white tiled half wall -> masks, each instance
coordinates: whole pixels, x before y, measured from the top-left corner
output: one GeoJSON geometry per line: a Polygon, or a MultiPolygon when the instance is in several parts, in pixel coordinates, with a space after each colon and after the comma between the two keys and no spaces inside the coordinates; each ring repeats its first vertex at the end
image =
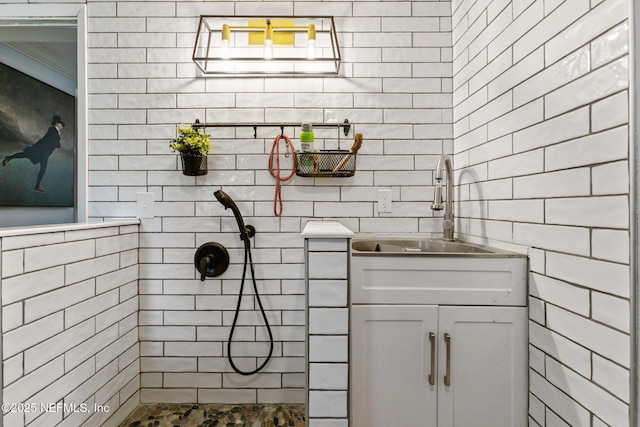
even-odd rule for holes
{"type": "Polygon", "coordinates": [[[2,311],[3,404],[3,425],[15,427],[30,426],[85,426],[117,425],[139,404],[140,374],[138,330],[138,224],[132,224],[57,227],[55,232],[32,231],[0,235],[2,311]]]}
{"type": "Polygon", "coordinates": [[[629,29],[627,0],[503,1],[453,0],[453,53],[454,143],[458,204],[458,231],[480,240],[509,242],[530,247],[530,426],[572,425],[628,426],[630,344],[629,283],[629,181],[628,169],[629,123],[629,29]]]}
{"type": "Polygon", "coordinates": [[[306,238],[306,256],[308,268],[308,289],[307,310],[308,332],[307,355],[307,383],[308,387],[307,408],[308,427],[347,427],[349,423],[348,402],[349,366],[349,274],[350,238],[306,238]]]}

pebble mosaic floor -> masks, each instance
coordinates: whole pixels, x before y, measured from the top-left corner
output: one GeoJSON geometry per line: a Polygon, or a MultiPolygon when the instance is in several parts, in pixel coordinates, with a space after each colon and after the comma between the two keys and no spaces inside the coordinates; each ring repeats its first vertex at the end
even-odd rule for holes
{"type": "Polygon", "coordinates": [[[305,405],[240,405],[218,404],[142,404],[118,427],[241,427],[305,427],[305,405]]]}

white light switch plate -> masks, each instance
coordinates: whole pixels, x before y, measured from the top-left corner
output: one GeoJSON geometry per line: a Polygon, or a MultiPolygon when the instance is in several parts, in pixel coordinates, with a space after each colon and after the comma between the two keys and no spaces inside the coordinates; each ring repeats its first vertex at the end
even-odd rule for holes
{"type": "Polygon", "coordinates": [[[148,192],[138,192],[137,195],[137,218],[154,218],[154,193],[148,192]]]}
{"type": "Polygon", "coordinates": [[[392,193],[391,189],[378,189],[378,213],[387,213],[392,212],[392,193]]]}

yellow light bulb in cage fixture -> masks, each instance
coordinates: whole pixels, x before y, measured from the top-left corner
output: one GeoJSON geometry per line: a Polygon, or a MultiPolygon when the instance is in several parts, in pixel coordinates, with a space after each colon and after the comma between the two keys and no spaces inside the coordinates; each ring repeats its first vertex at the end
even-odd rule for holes
{"type": "Polygon", "coordinates": [[[307,58],[312,60],[316,58],[316,30],[314,24],[309,24],[307,32],[307,58]]]}
{"type": "Polygon", "coordinates": [[[222,48],[221,53],[221,57],[225,59],[231,58],[230,57],[230,28],[228,24],[223,24],[222,27],[222,35],[221,46],[222,48]]]}

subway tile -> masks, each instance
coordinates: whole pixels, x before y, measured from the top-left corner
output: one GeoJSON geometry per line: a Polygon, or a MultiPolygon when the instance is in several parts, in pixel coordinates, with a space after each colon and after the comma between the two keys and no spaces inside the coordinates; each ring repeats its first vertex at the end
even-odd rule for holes
{"type": "Polygon", "coordinates": [[[14,251],[10,251],[2,252],[1,257],[0,264],[2,267],[0,274],[0,278],[6,278],[24,273],[24,250],[16,250],[14,251]]]}
{"type": "Polygon", "coordinates": [[[594,195],[621,194],[627,194],[629,191],[629,168],[626,161],[620,161],[622,162],[608,163],[602,165],[594,166],[591,170],[592,191],[594,195]]]}
{"type": "Polygon", "coordinates": [[[195,327],[189,326],[141,326],[139,329],[139,336],[141,341],[164,341],[168,340],[173,341],[195,341],[195,327]]]}
{"type": "MultiPolygon", "coordinates": [[[[89,359],[95,357],[98,353],[106,348],[108,348],[118,339],[118,327],[115,325],[110,328],[94,335],[84,341],[73,346],[70,350],[65,353],[65,370],[68,371],[74,368],[89,359]]],[[[100,369],[105,365],[102,365],[96,368],[100,369]]]]}
{"type": "MultiPolygon", "coordinates": [[[[257,403],[256,394],[255,389],[199,389],[197,392],[197,403],[217,403],[250,404],[257,403]]],[[[154,397],[156,400],[148,400],[151,402],[166,401],[168,400],[157,400],[158,398],[154,397]]],[[[187,402],[192,402],[195,400],[190,400],[187,402]]]]}
{"type": "Polygon", "coordinates": [[[499,220],[505,220],[519,222],[542,223],[544,220],[544,202],[541,200],[504,200],[500,201],[488,201],[488,219],[499,220]]]}
{"type": "Polygon", "coordinates": [[[570,366],[577,372],[585,376],[589,376],[591,372],[591,357],[592,353],[587,349],[561,335],[534,322],[529,323],[530,344],[543,353],[541,364],[544,366],[544,355],[550,356],[562,361],[570,366]]]}
{"type": "MultiPolygon", "coordinates": [[[[469,124],[472,129],[474,129],[491,121],[512,111],[512,97],[510,92],[508,92],[495,99],[488,102],[483,106],[469,115],[469,124]]],[[[491,128],[491,124],[489,124],[489,129],[491,128]]]]}
{"type": "Polygon", "coordinates": [[[133,233],[129,234],[125,234],[117,236],[100,238],[96,240],[96,256],[108,255],[117,252],[123,252],[129,250],[138,248],[138,235],[133,233]]]}
{"type": "MultiPolygon", "coordinates": [[[[518,60],[537,48],[543,43],[548,42],[547,46],[552,44],[556,45],[561,44],[561,36],[552,37],[557,33],[589,10],[589,0],[567,0],[549,15],[542,19],[526,34],[514,43],[514,57],[518,60]]],[[[564,55],[554,58],[549,57],[547,53],[547,47],[545,47],[546,63],[552,63],[564,55]]],[[[565,55],[581,45],[569,42],[565,55]]],[[[541,13],[543,7],[542,2],[535,2],[541,13]]]]}
{"type": "Polygon", "coordinates": [[[234,373],[230,373],[226,374],[223,374],[222,382],[231,389],[254,388],[281,388],[281,375],[277,374],[261,373],[260,375],[248,376],[241,376],[234,373]]]}
{"type": "Polygon", "coordinates": [[[194,357],[140,357],[140,366],[141,372],[195,372],[196,370],[197,359],[194,357]]]}
{"type": "Polygon", "coordinates": [[[541,19],[543,14],[543,2],[537,1],[533,5],[511,22],[511,24],[502,32],[500,37],[497,37],[488,44],[487,47],[489,58],[494,58],[510,46],[515,45],[517,40],[521,40],[541,19]]]}
{"type": "Polygon", "coordinates": [[[585,105],[619,91],[628,87],[629,73],[628,57],[625,56],[574,81],[546,95],[544,101],[545,117],[552,117],[580,106],[585,105]]]}
{"type": "Polygon", "coordinates": [[[580,168],[562,171],[545,173],[513,178],[513,196],[520,199],[535,198],[570,197],[571,196],[587,196],[591,193],[590,172],[589,168],[580,168]]]}
{"type": "Polygon", "coordinates": [[[29,374],[24,376],[19,380],[4,388],[3,393],[3,398],[8,402],[25,402],[36,393],[43,389],[64,375],[64,366],[62,356],[52,360],[37,370],[29,374]]]}
{"type": "Polygon", "coordinates": [[[165,373],[163,376],[163,387],[170,388],[222,388],[222,378],[221,374],[207,373],[165,373]]]}
{"type": "Polygon", "coordinates": [[[308,254],[309,279],[343,279],[347,277],[347,259],[345,253],[312,253],[314,252],[308,254]]]}
{"type": "Polygon", "coordinates": [[[347,416],[347,391],[323,391],[309,390],[309,417],[321,417],[338,418],[347,416]]]}
{"type": "MultiPolygon", "coordinates": [[[[53,334],[46,340],[26,350],[24,358],[25,368],[25,372],[29,372],[39,367],[58,356],[70,350],[89,338],[95,333],[94,320],[90,319],[71,328],[54,335],[53,334]]],[[[65,370],[67,369],[65,364],[65,370]]]]}
{"type": "Polygon", "coordinates": [[[545,149],[545,171],[549,171],[601,163],[623,159],[627,158],[628,134],[627,126],[622,126],[614,129],[565,142],[549,147],[545,149]]]}
{"type": "Polygon", "coordinates": [[[537,274],[530,275],[530,291],[531,295],[570,311],[580,314],[587,317],[590,313],[590,294],[589,290],[541,275],[537,274]]]}
{"type": "Polygon", "coordinates": [[[138,265],[133,265],[128,267],[101,275],[96,278],[96,293],[99,294],[135,281],[138,279],[138,265]]]}
{"type": "Polygon", "coordinates": [[[550,382],[566,392],[570,392],[574,399],[606,422],[611,425],[623,425],[628,422],[627,405],[616,398],[604,390],[591,384],[589,380],[577,374],[570,369],[553,360],[548,359],[547,370],[547,378],[549,378],[550,382]]]}
{"type": "Polygon", "coordinates": [[[514,132],[539,122],[543,120],[543,116],[546,112],[542,100],[537,100],[523,106],[519,107],[504,115],[488,123],[488,136],[490,140],[506,134],[514,132]]]}
{"type": "Polygon", "coordinates": [[[3,361],[3,383],[5,387],[11,384],[16,380],[24,376],[23,363],[23,357],[24,353],[18,353],[17,355],[10,358],[5,358],[3,361]]]}
{"type": "Polygon", "coordinates": [[[110,397],[121,390],[137,375],[139,375],[139,366],[136,364],[132,364],[119,371],[115,378],[110,381],[95,394],[95,398],[97,402],[107,402],[110,397]]]}
{"type": "Polygon", "coordinates": [[[572,425],[589,425],[591,418],[589,411],[572,399],[564,392],[556,387],[556,385],[552,384],[545,378],[534,372],[530,372],[530,387],[531,393],[539,398],[553,411],[558,414],[572,425]]]}
{"type": "Polygon", "coordinates": [[[593,381],[603,387],[625,403],[629,403],[629,387],[627,386],[629,371],[595,354],[593,356],[593,381]]]}
{"type": "MultiPolygon", "coordinates": [[[[565,55],[577,47],[585,44],[618,23],[628,18],[628,3],[624,0],[609,0],[596,7],[589,11],[589,5],[587,0],[582,0],[577,12],[588,12],[570,26],[547,43],[545,50],[546,61],[552,63],[565,55]]],[[[598,56],[593,58],[596,62],[600,62],[598,56]]],[[[623,47],[620,51],[624,52],[623,47]]]]}
{"type": "Polygon", "coordinates": [[[206,339],[198,335],[200,341],[187,343],[185,342],[164,342],[164,352],[166,356],[186,357],[190,356],[205,357],[219,357],[223,356],[223,342],[218,342],[202,341],[206,339]]]}
{"type": "Polygon", "coordinates": [[[105,256],[65,265],[65,284],[69,285],[75,283],[105,274],[117,270],[119,266],[119,257],[115,254],[105,256]]]}
{"type": "Polygon", "coordinates": [[[2,304],[5,305],[64,286],[64,267],[55,267],[50,269],[38,271],[8,278],[2,280],[2,304]]]}
{"type": "Polygon", "coordinates": [[[589,253],[589,231],[587,228],[568,226],[559,226],[547,224],[533,224],[517,223],[513,225],[513,238],[518,243],[538,248],[567,252],[574,254],[587,256],[589,253]]]}
{"type": "Polygon", "coordinates": [[[527,128],[518,131],[513,134],[513,146],[514,152],[520,152],[542,147],[549,146],[555,143],[569,140],[590,134],[590,125],[589,108],[586,107],[545,121],[527,128]]]}
{"type": "Polygon", "coordinates": [[[344,307],[347,303],[348,286],[346,281],[333,281],[311,280],[309,281],[308,298],[310,307],[328,307],[332,306],[339,307],[344,307]]]}
{"type": "Polygon", "coordinates": [[[588,319],[551,306],[547,306],[547,319],[548,327],[565,336],[571,336],[571,339],[591,350],[616,362],[628,368],[629,363],[628,359],[629,341],[628,335],[614,330],[588,319]]]}
{"type": "Polygon", "coordinates": [[[595,132],[609,128],[619,126],[627,123],[629,118],[629,106],[628,91],[623,91],[593,104],[591,116],[592,126],[592,130],[595,132]]]}
{"type": "MultiPolygon", "coordinates": [[[[629,25],[628,21],[624,21],[597,39],[591,42],[591,53],[592,63],[594,67],[599,66],[628,52],[629,48],[628,42],[629,34],[629,25]]],[[[617,9],[617,13],[620,14],[622,2],[610,2],[617,9]]],[[[621,15],[618,15],[617,19],[621,19],[621,15]]]]}
{"type": "Polygon", "coordinates": [[[540,97],[586,74],[590,71],[589,58],[590,53],[588,47],[584,47],[575,51],[558,62],[548,67],[521,83],[513,89],[514,105],[518,106],[540,97]]]}
{"type": "Polygon", "coordinates": [[[344,362],[348,361],[348,340],[346,336],[309,336],[309,353],[308,357],[310,362],[344,362]]]}
{"type": "Polygon", "coordinates": [[[593,319],[601,322],[612,327],[628,333],[630,329],[629,318],[630,320],[630,313],[629,301],[624,299],[597,292],[592,292],[592,315],[593,319]]]}
{"type": "Polygon", "coordinates": [[[629,201],[627,196],[602,196],[598,197],[588,197],[560,198],[547,200],[545,204],[545,218],[548,223],[576,226],[601,227],[624,229],[628,227],[629,221],[629,201]]]}
{"type": "Polygon", "coordinates": [[[592,250],[591,255],[596,258],[625,264],[629,262],[630,258],[629,247],[629,232],[624,230],[593,229],[591,237],[591,244],[592,250]]]}
{"type": "Polygon", "coordinates": [[[628,266],[614,263],[559,253],[546,252],[546,263],[547,275],[572,283],[599,291],[627,298],[629,297],[629,271],[628,266]]]}
{"type": "Polygon", "coordinates": [[[288,388],[264,389],[258,389],[257,392],[258,397],[256,401],[260,404],[276,403],[285,402],[290,402],[294,404],[304,404],[306,399],[306,393],[304,387],[292,389],[288,388]]]}
{"type": "MultiPolygon", "coordinates": [[[[96,370],[100,370],[109,365],[113,361],[120,358],[128,352],[132,352],[127,360],[132,359],[132,363],[140,356],[139,352],[137,331],[130,331],[130,332],[117,339],[101,351],[96,353],[96,370]]],[[[122,360],[118,361],[121,366],[123,365],[122,360]]]]}
{"type": "Polygon", "coordinates": [[[348,364],[337,364],[311,363],[309,366],[309,388],[315,390],[347,390],[348,384],[348,364]]]}
{"type": "Polygon", "coordinates": [[[95,316],[95,315],[114,306],[118,303],[118,290],[114,290],[109,292],[96,296],[87,300],[66,308],[65,311],[65,328],[67,328],[95,316]]]}
{"type": "Polygon", "coordinates": [[[349,320],[348,310],[345,308],[309,308],[309,318],[308,322],[309,334],[320,334],[333,335],[348,334],[349,330],[349,320]]]}
{"type": "Polygon", "coordinates": [[[16,303],[12,304],[2,307],[2,332],[5,332],[23,325],[23,305],[21,301],[16,303]]]}
{"type": "Polygon", "coordinates": [[[96,316],[96,331],[100,331],[114,324],[115,324],[131,315],[137,314],[138,310],[138,298],[134,297],[114,307],[105,310],[96,316]]]}
{"type": "Polygon", "coordinates": [[[488,167],[488,175],[490,179],[495,179],[535,174],[543,171],[543,163],[545,159],[543,155],[543,150],[536,150],[505,157],[489,162],[488,167]]]}
{"type": "Polygon", "coordinates": [[[30,298],[24,301],[24,321],[28,323],[53,313],[57,311],[61,311],[67,307],[86,300],[94,296],[95,292],[94,282],[91,279],[74,285],[55,290],[51,292],[30,298]]]}
{"type": "Polygon", "coordinates": [[[3,354],[5,359],[32,346],[37,344],[58,333],[62,332],[63,328],[63,314],[59,312],[49,316],[5,333],[3,339],[3,354]]]}

